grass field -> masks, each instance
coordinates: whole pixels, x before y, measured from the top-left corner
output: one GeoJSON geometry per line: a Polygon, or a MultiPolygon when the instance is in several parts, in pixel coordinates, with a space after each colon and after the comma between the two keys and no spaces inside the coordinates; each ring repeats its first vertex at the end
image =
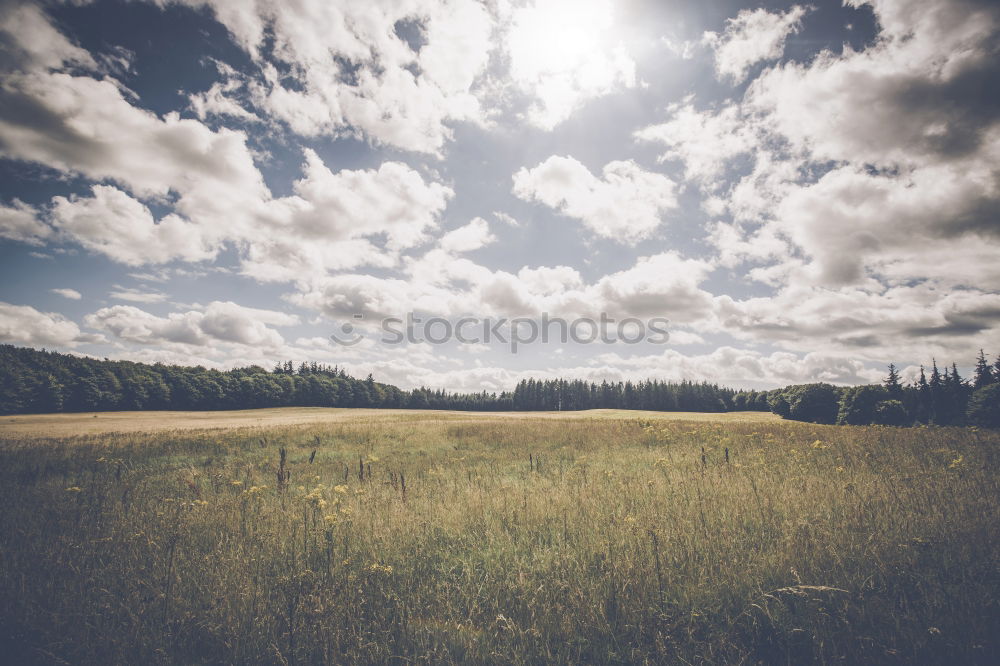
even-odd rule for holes
{"type": "MultiPolygon", "coordinates": [[[[229,411],[149,411],[41,414],[0,417],[0,438],[27,437],[64,437],[73,435],[142,432],[159,432],[173,430],[255,428],[274,426],[370,421],[423,420],[480,421],[484,415],[472,412],[300,407],[229,411]]],[[[722,422],[773,422],[780,418],[767,412],[735,412],[719,414],[687,412],[647,412],[605,409],[597,409],[574,413],[574,418],[590,419],[635,418],[722,422]]],[[[567,412],[505,412],[485,414],[491,418],[567,418],[567,412]]]]}
{"type": "Polygon", "coordinates": [[[1000,661],[1000,527],[997,432],[944,428],[831,427],[780,421],[764,414],[688,415],[603,411],[574,414],[485,414],[348,410],[265,410],[261,412],[4,416],[0,433],[0,647],[7,663],[76,664],[385,664],[698,664],[992,664],[1000,661]]]}

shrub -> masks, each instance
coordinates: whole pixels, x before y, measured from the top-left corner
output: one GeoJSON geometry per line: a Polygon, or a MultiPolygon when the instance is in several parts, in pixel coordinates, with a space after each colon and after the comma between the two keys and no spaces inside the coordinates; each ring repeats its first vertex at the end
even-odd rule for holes
{"type": "Polygon", "coordinates": [[[838,415],[840,399],[840,392],[838,388],[824,383],[792,386],[772,391],[768,399],[771,411],[785,418],[816,423],[833,424],[836,420],[838,415]]]}
{"type": "Polygon", "coordinates": [[[885,387],[878,385],[864,385],[851,387],[844,390],[841,400],[837,420],[837,424],[866,425],[876,422],[876,409],[881,402],[889,399],[889,392],[885,387]]]}
{"type": "Polygon", "coordinates": [[[896,426],[903,426],[911,424],[912,420],[902,402],[894,399],[880,401],[876,406],[873,423],[881,425],[896,426]]]}

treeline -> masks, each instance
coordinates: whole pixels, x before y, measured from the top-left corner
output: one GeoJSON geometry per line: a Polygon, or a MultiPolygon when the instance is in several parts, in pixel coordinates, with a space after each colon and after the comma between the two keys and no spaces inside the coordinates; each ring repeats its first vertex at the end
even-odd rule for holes
{"type": "Polygon", "coordinates": [[[924,425],[975,425],[987,427],[1000,427],[1000,358],[991,366],[980,349],[972,381],[961,377],[955,364],[941,372],[934,360],[929,377],[922,365],[917,381],[903,385],[895,366],[890,363],[888,376],[881,385],[842,387],[821,383],[791,386],[769,392],[767,398],[771,411],[785,418],[826,424],[861,425],[873,424],[899,426],[924,425]]]}
{"type": "Polygon", "coordinates": [[[877,424],[903,426],[920,424],[1000,426],[1000,358],[991,366],[981,350],[972,381],[961,378],[955,365],[940,372],[935,361],[928,377],[922,367],[917,382],[903,386],[893,364],[883,385],[839,387],[823,383],[797,385],[769,391],[737,391],[709,383],[648,381],[595,383],[578,380],[523,380],[510,392],[457,393],[420,388],[409,391],[374,381],[370,373],[364,381],[348,375],[342,367],[319,364],[283,362],[268,370],[258,365],[224,371],[195,367],[102,360],[0,344],[0,414],[134,410],[212,410],[296,406],[438,409],[473,411],[568,411],[601,408],[692,412],[771,411],[787,419],[833,424],[877,424]]]}
{"type": "Polygon", "coordinates": [[[339,367],[304,363],[296,369],[288,362],[269,371],[257,365],[225,371],[183,366],[100,360],[0,344],[0,413],[33,413],[134,410],[211,410],[290,406],[398,407],[405,405],[407,394],[396,387],[375,382],[370,375],[366,380],[356,380],[339,367]]]}
{"type": "Polygon", "coordinates": [[[409,391],[374,381],[371,375],[362,381],[350,376],[342,368],[314,363],[279,363],[271,371],[257,365],[225,371],[195,367],[102,360],[0,344],[0,414],[134,410],[211,410],[295,406],[356,407],[499,411],[572,410],[606,408],[720,412],[734,409],[767,409],[766,394],[745,394],[706,383],[624,382],[600,384],[565,380],[522,380],[512,392],[455,393],[420,388],[409,391]]]}

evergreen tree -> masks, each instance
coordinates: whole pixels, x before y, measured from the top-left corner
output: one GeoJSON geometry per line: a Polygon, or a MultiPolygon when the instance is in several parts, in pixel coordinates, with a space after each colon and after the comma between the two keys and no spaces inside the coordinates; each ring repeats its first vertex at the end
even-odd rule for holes
{"type": "Polygon", "coordinates": [[[943,378],[936,364],[936,359],[932,357],[932,369],[930,378],[928,383],[930,391],[929,422],[939,424],[941,414],[939,414],[942,398],[943,378]]]}
{"type": "Polygon", "coordinates": [[[976,390],[994,382],[993,372],[985,357],[983,350],[980,349],[976,365],[972,388],[976,390]]]}
{"type": "Polygon", "coordinates": [[[897,369],[893,363],[889,363],[889,373],[887,377],[884,381],[884,385],[892,397],[896,398],[902,394],[902,387],[897,369]]]}
{"type": "Polygon", "coordinates": [[[996,428],[1000,427],[1000,383],[995,383],[983,387],[975,391],[970,400],[966,414],[968,420],[971,424],[986,427],[996,428]]]}
{"type": "Polygon", "coordinates": [[[930,423],[932,415],[932,399],[930,386],[926,378],[924,367],[921,364],[917,388],[917,398],[916,421],[923,424],[930,423]]]}

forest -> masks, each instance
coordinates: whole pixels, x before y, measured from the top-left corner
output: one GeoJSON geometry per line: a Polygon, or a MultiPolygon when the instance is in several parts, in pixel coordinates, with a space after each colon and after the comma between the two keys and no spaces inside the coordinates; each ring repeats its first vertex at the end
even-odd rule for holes
{"type": "Polygon", "coordinates": [[[764,391],[739,391],[705,382],[667,382],[656,380],[598,383],[567,379],[521,380],[513,390],[499,393],[457,393],[420,387],[409,391],[375,381],[370,373],[364,380],[351,377],[342,367],[313,363],[278,362],[270,371],[258,365],[223,371],[198,367],[103,360],[0,344],[0,414],[136,410],[216,410],[290,406],[440,409],[471,411],[571,411],[600,408],[693,412],[770,411],[787,419],[829,424],[907,426],[925,424],[1000,427],[1000,359],[991,365],[980,349],[972,381],[961,378],[955,363],[941,372],[934,361],[928,377],[922,366],[917,382],[903,385],[893,364],[883,384],[841,387],[819,382],[764,391]]]}

